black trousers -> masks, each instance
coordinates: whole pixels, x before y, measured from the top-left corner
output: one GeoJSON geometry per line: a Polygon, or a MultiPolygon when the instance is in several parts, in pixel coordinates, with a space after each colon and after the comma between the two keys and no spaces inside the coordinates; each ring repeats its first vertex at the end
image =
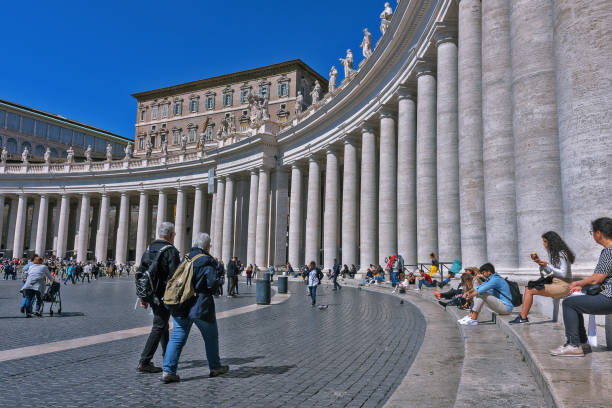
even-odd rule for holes
{"type": "Polygon", "coordinates": [[[154,317],[153,321],[153,325],[140,359],[140,363],[147,363],[151,361],[157,349],[159,343],[161,343],[162,349],[162,354],[165,354],[166,349],[169,339],[169,322],[170,312],[162,305],[159,306],[151,305],[154,317]]]}
{"type": "Polygon", "coordinates": [[[460,289],[452,289],[448,291],[440,294],[441,297],[447,299],[451,299],[457,295],[461,294],[464,292],[460,289]]]}
{"type": "Polygon", "coordinates": [[[595,296],[588,295],[576,296],[572,296],[565,299],[562,304],[563,308],[563,316],[567,343],[578,346],[582,343],[586,343],[588,339],[584,324],[584,320],[583,313],[597,315],[601,315],[612,314],[612,298],[607,297],[600,293],[595,296]]]}

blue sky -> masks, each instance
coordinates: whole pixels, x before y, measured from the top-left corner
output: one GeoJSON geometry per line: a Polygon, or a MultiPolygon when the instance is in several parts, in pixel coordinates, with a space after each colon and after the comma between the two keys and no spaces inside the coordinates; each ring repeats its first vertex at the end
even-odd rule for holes
{"type": "Polygon", "coordinates": [[[352,48],[357,65],[361,58],[362,29],[368,27],[373,36],[373,44],[380,37],[378,16],[383,9],[384,1],[358,0],[333,2],[320,0],[300,1],[133,1],[23,1],[6,2],[2,5],[4,37],[0,67],[0,98],[74,119],[132,138],[136,113],[136,100],[129,95],[133,93],[299,58],[326,77],[332,64],[342,73],[338,57],[344,57],[347,48],[352,48]]]}

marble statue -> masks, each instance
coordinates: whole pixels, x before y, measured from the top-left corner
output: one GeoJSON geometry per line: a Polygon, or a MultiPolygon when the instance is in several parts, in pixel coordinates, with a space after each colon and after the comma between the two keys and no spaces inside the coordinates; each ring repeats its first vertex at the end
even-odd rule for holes
{"type": "Polygon", "coordinates": [[[162,155],[167,156],[168,154],[168,143],[167,138],[164,137],[162,140],[161,145],[161,151],[162,155]]]}
{"type": "Polygon", "coordinates": [[[333,67],[332,65],[329,75],[330,76],[329,83],[329,91],[332,92],[336,90],[337,84],[337,80],[338,72],[334,65],[333,67]]]}
{"type": "Polygon", "coordinates": [[[321,86],[318,80],[315,80],[315,83],[312,92],[311,91],[312,103],[315,104],[319,102],[321,91],[321,86]]]}
{"type": "Polygon", "coordinates": [[[385,7],[383,11],[380,15],[381,20],[380,29],[381,32],[383,36],[384,35],[387,29],[390,24],[393,13],[389,2],[386,2],[384,7],[385,7]]]}
{"type": "Polygon", "coordinates": [[[366,27],[363,31],[364,35],[360,48],[362,48],[363,57],[366,59],[370,57],[372,54],[372,36],[368,29],[366,27]]]}
{"type": "Polygon", "coordinates": [[[297,117],[298,116],[302,113],[303,109],[303,101],[304,99],[302,94],[301,91],[298,91],[296,99],[295,109],[295,113],[297,117]]]}
{"type": "Polygon", "coordinates": [[[48,146],[47,148],[43,156],[43,157],[45,164],[49,164],[51,159],[51,150],[48,146]]]}
{"type": "Polygon", "coordinates": [[[188,139],[186,134],[182,134],[181,137],[181,142],[180,147],[181,145],[181,151],[185,152],[187,148],[187,145],[188,139]]]}
{"type": "Polygon", "coordinates": [[[270,117],[268,109],[268,102],[267,98],[257,95],[250,93],[248,98],[250,115],[250,124],[251,128],[256,129],[263,124],[263,121],[270,120],[270,117]]]}
{"type": "Polygon", "coordinates": [[[0,159],[1,163],[6,164],[8,156],[8,151],[3,146],[2,151],[0,157],[0,159]]]}
{"type": "Polygon", "coordinates": [[[353,69],[353,56],[352,52],[349,48],[347,51],[346,58],[341,58],[339,59],[344,67],[344,71],[345,79],[350,79],[354,70],[353,69]]]}
{"type": "Polygon", "coordinates": [[[207,135],[205,131],[202,131],[199,137],[199,146],[200,150],[204,150],[204,146],[207,140],[207,135]]]}
{"type": "Polygon", "coordinates": [[[92,149],[91,145],[88,145],[87,149],[85,151],[85,158],[87,162],[91,162],[92,160],[92,149]]]}
{"type": "Polygon", "coordinates": [[[66,159],[66,163],[71,164],[74,162],[74,151],[72,146],[71,146],[66,150],[67,155],[66,159]]]}
{"type": "Polygon", "coordinates": [[[106,159],[107,161],[111,161],[112,159],[112,147],[110,143],[106,145],[106,159]]]}
{"type": "Polygon", "coordinates": [[[29,149],[26,147],[25,147],[22,153],[22,160],[23,164],[27,164],[29,159],[29,149]]]}
{"type": "Polygon", "coordinates": [[[125,154],[125,160],[132,158],[133,152],[133,147],[131,143],[128,143],[125,148],[124,150],[125,154]]]}
{"type": "Polygon", "coordinates": [[[145,156],[146,158],[150,158],[152,153],[153,148],[152,144],[150,140],[147,140],[146,146],[145,149],[145,156]]]}

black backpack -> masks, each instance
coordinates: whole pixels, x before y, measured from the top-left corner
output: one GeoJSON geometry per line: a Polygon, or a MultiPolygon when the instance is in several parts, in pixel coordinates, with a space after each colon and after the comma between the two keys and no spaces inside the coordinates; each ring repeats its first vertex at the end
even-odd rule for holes
{"type": "Polygon", "coordinates": [[[320,285],[321,284],[324,277],[324,275],[321,269],[317,268],[316,271],[318,281],[318,285],[320,285]]]}
{"type": "Polygon", "coordinates": [[[142,301],[151,304],[159,305],[160,301],[156,294],[159,285],[158,270],[157,272],[159,258],[164,251],[173,245],[167,245],[158,250],[151,250],[149,247],[143,256],[140,265],[135,274],[136,295],[142,301]]]}
{"type": "Polygon", "coordinates": [[[520,291],[520,289],[518,285],[515,281],[508,280],[508,278],[504,278],[509,287],[509,288],[511,295],[511,299],[510,299],[502,293],[503,292],[498,291],[501,295],[510,300],[514,307],[517,307],[522,305],[523,301],[523,296],[520,291]]]}

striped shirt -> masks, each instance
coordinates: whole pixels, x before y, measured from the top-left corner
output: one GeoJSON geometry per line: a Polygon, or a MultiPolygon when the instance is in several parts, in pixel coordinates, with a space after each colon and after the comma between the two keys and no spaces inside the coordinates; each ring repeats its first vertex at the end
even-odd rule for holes
{"type": "Polygon", "coordinates": [[[602,292],[601,292],[604,296],[612,298],[612,246],[607,248],[603,249],[600,255],[599,260],[594,272],[596,274],[606,274],[608,275],[602,284],[602,292]]]}

